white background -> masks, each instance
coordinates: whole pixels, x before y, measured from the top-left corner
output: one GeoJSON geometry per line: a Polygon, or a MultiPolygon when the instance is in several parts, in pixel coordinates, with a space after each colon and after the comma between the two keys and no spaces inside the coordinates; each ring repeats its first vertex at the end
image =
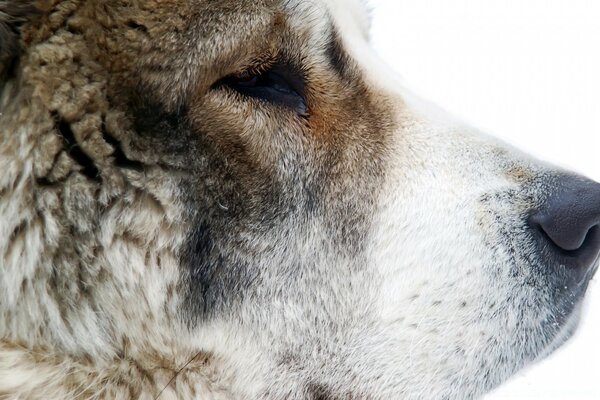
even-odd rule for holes
{"type": "MultiPolygon", "coordinates": [[[[592,0],[370,0],[373,7],[373,44],[380,55],[401,75],[410,88],[470,123],[540,157],[581,172],[600,181],[600,1],[592,0]]],[[[524,371],[486,398],[490,400],[511,399],[600,400],[600,285],[598,276],[592,283],[588,294],[587,307],[580,329],[574,338],[550,358],[524,371]]]]}

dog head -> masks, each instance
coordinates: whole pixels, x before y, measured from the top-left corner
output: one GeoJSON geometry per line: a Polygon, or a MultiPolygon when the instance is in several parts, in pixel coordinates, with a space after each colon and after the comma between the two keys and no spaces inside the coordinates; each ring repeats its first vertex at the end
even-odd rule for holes
{"type": "Polygon", "coordinates": [[[177,0],[101,1],[57,0],[45,3],[35,21],[11,28],[11,38],[20,29],[21,57],[16,51],[1,93],[0,202],[0,359],[9,379],[0,380],[0,391],[27,396],[160,396],[164,398],[224,397],[284,399],[385,398],[426,399],[476,397],[498,384],[521,367],[553,350],[572,333],[584,291],[595,269],[600,240],[600,186],[531,159],[442,115],[396,85],[368,48],[368,20],[362,4],[339,0],[189,1],[177,0]]]}

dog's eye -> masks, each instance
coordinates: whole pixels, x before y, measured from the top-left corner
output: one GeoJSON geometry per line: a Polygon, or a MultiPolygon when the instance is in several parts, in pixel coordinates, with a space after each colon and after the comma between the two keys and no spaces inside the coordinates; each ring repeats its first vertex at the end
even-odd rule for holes
{"type": "Polygon", "coordinates": [[[218,85],[223,85],[228,87],[243,95],[265,101],[274,104],[290,108],[300,115],[305,116],[309,113],[304,96],[302,95],[303,89],[302,79],[287,71],[283,68],[274,67],[263,72],[256,73],[252,72],[246,72],[239,74],[233,75],[222,80],[218,85]]]}

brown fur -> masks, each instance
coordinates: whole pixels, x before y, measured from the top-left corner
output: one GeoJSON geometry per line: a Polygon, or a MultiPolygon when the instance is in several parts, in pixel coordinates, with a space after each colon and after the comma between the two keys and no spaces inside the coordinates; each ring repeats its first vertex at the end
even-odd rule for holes
{"type": "MultiPolygon", "coordinates": [[[[17,76],[7,79],[1,105],[1,151],[5,176],[0,183],[0,198],[29,206],[4,229],[12,232],[1,249],[10,269],[27,263],[30,268],[13,274],[19,289],[1,311],[5,326],[0,347],[0,368],[17,370],[30,380],[2,386],[27,397],[136,398],[145,393],[155,397],[167,386],[160,398],[193,396],[195,392],[225,395],[228,377],[221,372],[217,379],[211,356],[195,356],[199,350],[177,344],[182,319],[194,327],[212,307],[206,300],[202,309],[180,312],[179,286],[188,300],[198,305],[200,294],[179,278],[180,268],[194,258],[184,243],[194,227],[209,223],[212,237],[224,237],[234,224],[240,233],[253,228],[261,235],[268,231],[261,223],[286,224],[279,215],[304,213],[311,219],[311,209],[336,204],[326,212],[340,216],[328,226],[334,241],[341,242],[345,251],[358,252],[367,220],[356,199],[372,197],[381,175],[379,153],[392,126],[380,116],[390,111],[383,100],[372,98],[357,76],[337,76],[335,69],[315,65],[311,73],[311,119],[298,123],[292,115],[264,115],[267,125],[252,127],[228,116],[240,110],[205,98],[215,82],[254,61],[258,55],[276,51],[296,62],[307,56],[273,1],[225,1],[221,2],[64,0],[45,3],[44,13],[36,23],[25,24],[26,7],[0,1],[0,34],[3,66],[16,55],[17,25],[22,23],[24,49],[17,76]],[[151,296],[141,284],[149,273],[170,276],[164,286],[164,314],[155,316],[151,296]],[[131,264],[115,264],[111,255],[119,248],[144,261],[146,270],[126,271],[137,279],[123,282],[113,277],[131,264]],[[282,177],[274,167],[280,162],[296,163],[303,168],[282,177]],[[91,343],[74,324],[89,324],[83,329],[102,336],[106,344],[91,343]],[[359,174],[365,183],[350,199],[342,195],[359,174]],[[264,137],[264,132],[277,133],[282,118],[296,128],[277,137],[264,137]],[[301,205],[285,202],[276,193],[294,190],[301,205]],[[34,257],[22,248],[29,243],[41,243],[40,253],[34,257]],[[132,304],[139,305],[134,316],[126,308],[113,310],[111,304],[132,304]],[[230,30],[207,37],[229,17],[230,30]],[[297,173],[309,178],[305,187],[296,187],[297,173]],[[56,338],[56,315],[63,336],[56,338]],[[318,161],[304,159],[306,154],[314,154],[318,161]],[[34,371],[48,371],[36,378],[34,371]],[[89,312],[98,318],[86,319],[89,312]]],[[[245,251],[251,259],[259,256],[241,236],[232,238],[235,254],[213,253],[228,246],[221,242],[205,256],[208,260],[233,259],[245,251]]]]}

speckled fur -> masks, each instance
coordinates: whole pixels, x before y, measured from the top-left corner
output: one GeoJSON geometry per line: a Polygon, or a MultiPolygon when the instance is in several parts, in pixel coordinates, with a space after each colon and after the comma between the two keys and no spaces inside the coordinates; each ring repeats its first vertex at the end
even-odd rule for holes
{"type": "Polygon", "coordinates": [[[360,3],[352,1],[54,0],[37,2],[37,19],[28,21],[17,1],[0,1],[0,33],[3,76],[0,109],[0,399],[466,399],[478,397],[557,344],[571,331],[577,313],[563,305],[580,300],[561,292],[536,255],[524,218],[550,194],[557,172],[428,109],[388,77],[367,48],[368,19],[360,3]],[[241,96],[214,83],[273,53],[304,75],[309,117],[241,96]]]}

